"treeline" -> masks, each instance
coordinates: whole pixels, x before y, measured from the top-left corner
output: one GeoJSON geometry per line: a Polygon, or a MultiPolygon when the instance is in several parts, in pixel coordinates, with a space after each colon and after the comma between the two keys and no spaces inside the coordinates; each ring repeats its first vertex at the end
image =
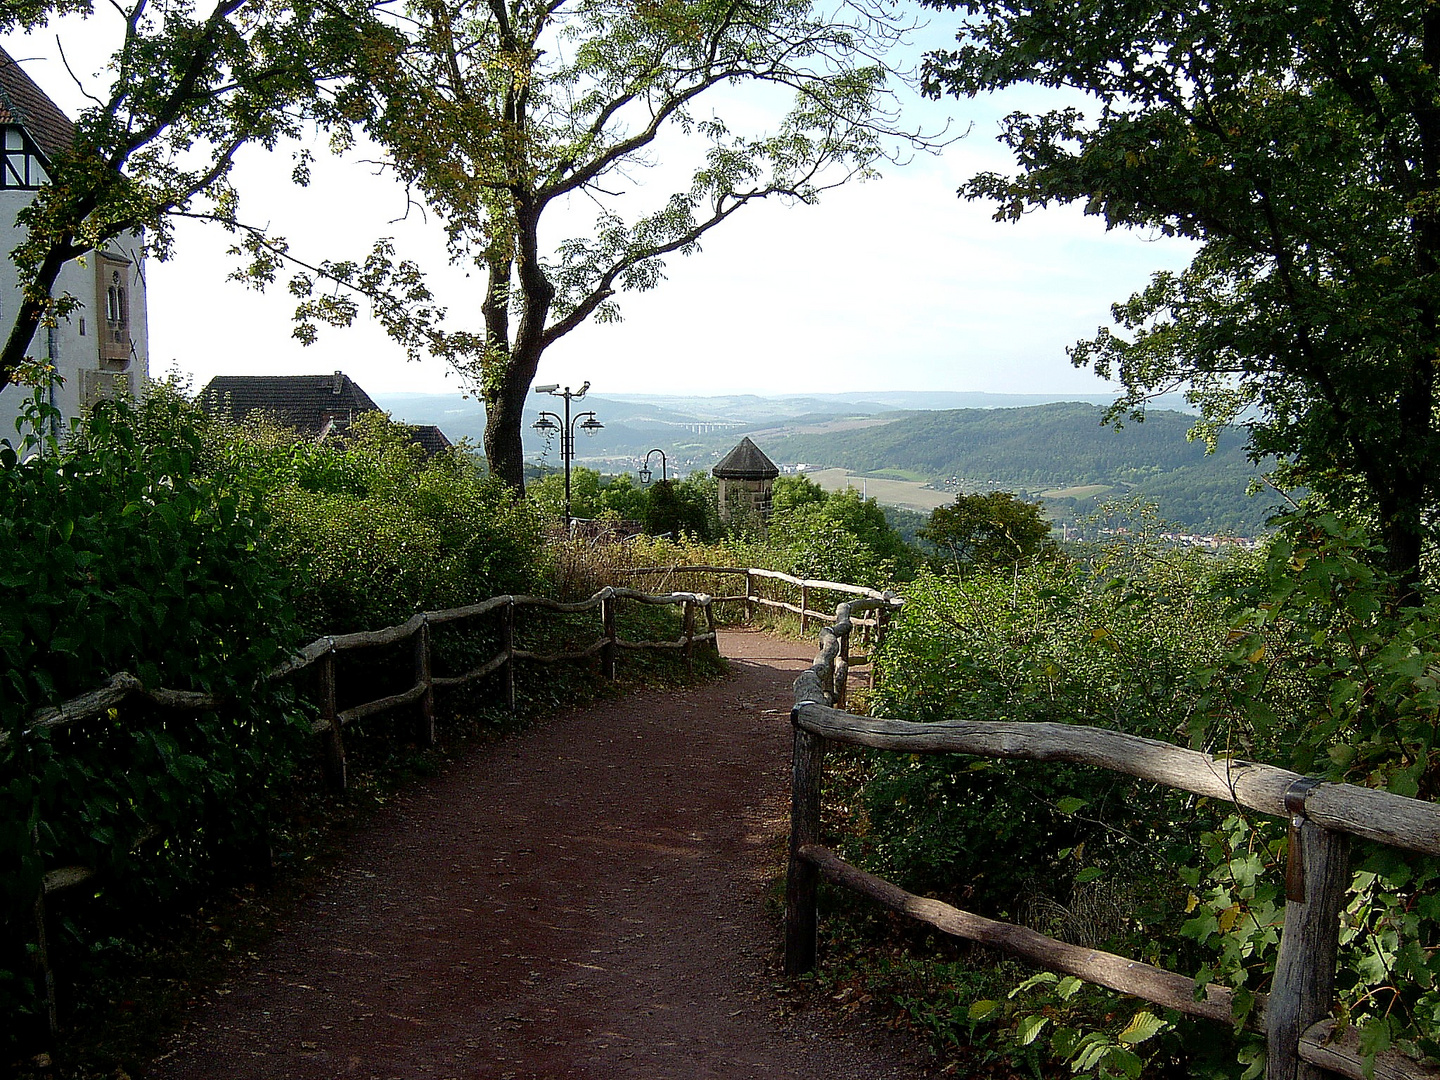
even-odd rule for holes
{"type": "Polygon", "coordinates": [[[765,451],[775,460],[812,462],[865,474],[898,469],[926,475],[939,485],[955,482],[968,490],[984,485],[1034,494],[1097,485],[1107,492],[1046,498],[1056,521],[1069,521],[1093,511],[1098,499],[1135,494],[1155,503],[1161,516],[1195,532],[1258,534],[1281,500],[1273,496],[1247,496],[1247,486],[1261,472],[1246,457],[1242,432],[1223,431],[1213,454],[1204,443],[1187,437],[1195,418],[1172,411],[1151,411],[1143,423],[1128,423],[1119,431],[1102,424],[1103,407],[1081,403],[1062,403],[1014,409],[975,409],[909,413],[886,425],[768,440],[765,451]]]}

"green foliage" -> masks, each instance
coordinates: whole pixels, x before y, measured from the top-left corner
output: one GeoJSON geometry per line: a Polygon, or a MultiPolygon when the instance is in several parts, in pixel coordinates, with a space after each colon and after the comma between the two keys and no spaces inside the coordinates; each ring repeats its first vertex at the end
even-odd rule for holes
{"type": "MultiPolygon", "coordinates": [[[[255,682],[297,639],[285,572],[262,548],[269,522],[259,488],[239,478],[201,473],[202,440],[186,410],[171,396],[157,394],[142,405],[102,403],[64,447],[36,437],[0,444],[0,518],[10,545],[0,584],[0,653],[5,681],[0,710],[0,847],[0,1013],[17,1018],[33,1014],[37,993],[22,946],[31,939],[32,905],[44,871],[79,864],[102,870],[102,887],[117,904],[152,906],[247,864],[266,841],[267,822],[309,731],[285,693],[255,682]],[[132,701],[91,721],[22,735],[34,711],[90,690],[118,671],[132,672],[147,686],[216,693],[234,701],[220,712],[176,713],[132,701]]],[[[48,420],[42,392],[36,391],[29,417],[37,432],[48,420]]],[[[83,948],[87,928],[76,923],[55,946],[63,950],[74,938],[83,948]]],[[[21,1037],[24,1022],[4,1025],[6,1039],[21,1037]]]]}
{"type": "Polygon", "coordinates": [[[849,583],[869,584],[874,587],[911,576],[919,562],[918,552],[903,541],[873,498],[865,499],[852,489],[829,493],[803,476],[777,478],[772,493],[772,510],[765,541],[782,564],[778,568],[797,576],[849,583]]]}
{"type": "Polygon", "coordinates": [[[486,476],[464,451],[452,451],[430,457],[407,439],[405,429],[375,412],[359,417],[340,445],[325,444],[216,426],[210,441],[212,468],[263,477],[274,522],[267,539],[276,557],[293,570],[296,605],[307,631],[318,634],[367,629],[403,621],[417,611],[453,607],[533,587],[542,561],[539,525],[527,504],[513,500],[504,486],[486,476]]]}
{"type": "MultiPolygon", "coordinates": [[[[367,2],[197,5],[187,0],[167,4],[162,18],[153,18],[143,0],[117,4],[116,50],[107,67],[109,85],[90,96],[94,103],[79,116],[75,142],[50,161],[50,180],[16,217],[26,236],[12,254],[23,294],[0,352],[0,388],[14,380],[40,324],[74,313],[79,300],[53,292],[62,265],[131,231],[146,230],[145,247],[160,258],[169,256],[174,214],[215,219],[239,229],[237,193],[229,181],[230,165],[237,150],[249,143],[273,149],[281,138],[299,136],[306,120],[343,127],[363,106],[349,80],[356,59],[388,37],[367,2]]],[[[0,28],[34,30],[58,12],[73,11],[84,17],[84,33],[95,34],[99,23],[91,3],[29,0],[0,8],[0,28]]],[[[293,172],[297,183],[307,179],[303,163],[293,172]]],[[[283,241],[271,239],[271,252],[284,251],[283,241]]]]}
{"type": "MultiPolygon", "coordinates": [[[[1199,692],[1190,679],[1194,666],[1213,661],[1222,646],[1221,603],[1214,595],[1203,564],[1180,555],[1157,553],[1143,578],[1113,577],[1118,550],[1086,565],[1056,560],[1015,572],[976,573],[962,580],[923,573],[905,587],[906,610],[887,638],[882,683],[871,706],[875,714],[920,721],[948,718],[1085,723],[1163,739],[1184,731],[1199,692]]],[[[1067,906],[1078,877],[1122,863],[1129,874],[1153,872],[1152,856],[1168,847],[1166,807],[1125,777],[1075,766],[887,755],[879,760],[865,795],[871,829],[866,841],[880,863],[913,885],[949,891],[963,881],[968,903],[1016,915],[1035,894],[1067,906]]]]}
{"type": "MultiPolygon", "coordinates": [[[[923,721],[953,718],[1084,723],[1167,740],[1183,737],[1205,692],[1194,672],[1218,661],[1227,646],[1224,588],[1239,568],[1164,549],[1114,545],[1083,564],[1057,558],[1015,570],[978,571],[962,579],[922,574],[905,587],[906,609],[887,639],[879,688],[871,705],[874,714],[923,721]]],[[[1187,892],[1175,868],[1195,863],[1202,830],[1214,811],[1188,806],[1185,797],[1105,771],[1060,764],[926,756],[881,755],[874,760],[862,797],[864,829],[852,841],[856,856],[908,888],[949,897],[963,907],[1007,918],[1080,945],[1105,948],[1177,970],[1197,970],[1209,955],[1178,933],[1187,892]]],[[[1076,1074],[1137,1077],[1147,1060],[1187,1053],[1178,1034],[1158,1035],[1153,1022],[1108,1005],[1102,992],[1056,997],[1053,979],[978,999],[1005,1006],[957,1018],[992,1044],[1048,1076],[1045,1060],[1065,1061],[1076,1074]]],[[[1225,1034],[1206,1031],[1213,1047],[1225,1034]]]]}
{"type": "MultiPolygon", "coordinates": [[[[1192,736],[1309,773],[1434,801],[1440,784],[1440,599],[1428,592],[1417,606],[1397,606],[1398,581],[1377,570],[1373,541],[1366,531],[1324,514],[1295,517],[1280,531],[1260,572],[1235,582],[1229,646],[1218,663],[1199,672],[1207,690],[1208,732],[1192,729],[1192,736]]],[[[1341,951],[1341,1007],[1371,1048],[1392,1045],[1440,1059],[1440,968],[1434,949],[1440,939],[1439,862],[1367,842],[1360,845],[1360,858],[1350,894],[1341,951]]],[[[1243,928],[1219,929],[1214,977],[1254,985],[1274,956],[1236,941],[1243,928]]],[[[1224,859],[1217,853],[1190,872],[1212,892],[1201,895],[1211,912],[1222,911],[1226,895],[1213,896],[1224,859]]],[[[1260,840],[1251,848],[1275,872],[1280,839],[1274,823],[1247,823],[1260,840]]],[[[1266,897],[1239,897],[1251,923],[1265,919],[1252,908],[1266,897]]]]}
{"type": "MultiPolygon", "coordinates": [[[[586,467],[571,466],[571,515],[580,519],[639,521],[649,535],[684,534],[709,540],[718,535],[715,481],[700,471],[681,481],[658,481],[647,487],[639,487],[630,475],[607,476],[586,467]]],[[[527,486],[526,497],[538,513],[556,521],[564,515],[564,477],[562,472],[549,472],[527,486]]]]}
{"type": "Polygon", "coordinates": [[[1117,412],[1140,408],[1153,394],[1189,386],[1212,432],[1244,416],[1253,455],[1280,455],[1293,466],[1288,477],[1310,486],[1336,507],[1357,507],[1377,520],[1386,560],[1408,585],[1416,584],[1423,547],[1433,542],[1440,449],[1434,359],[1440,338],[1435,302],[1440,245],[1435,193],[1440,180],[1440,128],[1434,122],[1440,28],[1425,7],[1402,0],[1382,0],[1359,7],[1322,0],[1232,0],[1193,6],[1122,0],[1073,7],[1005,0],[926,0],[931,6],[964,12],[956,48],[931,55],[927,68],[929,92],[975,97],[1018,84],[1072,90],[1048,112],[1016,112],[1004,120],[1001,136],[1019,169],[1014,175],[980,174],[961,187],[964,197],[992,201],[998,218],[1012,220],[1053,202],[1078,202],[1111,227],[1130,227],[1193,240],[1200,248],[1184,272],[1156,274],[1150,286],[1113,310],[1120,334],[1106,330],[1072,350],[1074,361],[1126,385],[1117,412]]]}
{"type": "MultiPolygon", "coordinates": [[[[420,316],[387,319],[387,329],[407,345],[446,357],[478,385],[486,405],[485,450],[493,472],[514,488],[522,487],[521,404],[545,350],[588,320],[616,321],[620,293],[651,290],[662,281],[667,257],[695,253],[703,236],[747,205],[775,199],[811,203],[826,189],[867,174],[888,151],[884,54],[904,33],[906,20],[885,5],[865,3],[825,12],[802,0],[757,0],[739,20],[725,7],[666,0],[641,6],[613,0],[565,0],[551,5],[448,0],[412,13],[401,46],[372,53],[368,82],[378,101],[367,127],[394,169],[444,223],[452,253],[475,264],[484,283],[483,327],[455,330],[444,326],[424,289],[403,275],[396,292],[413,297],[420,316]],[[632,170],[645,164],[660,139],[681,179],[675,188],[637,201],[626,194],[632,170]],[[731,109],[727,120],[714,110],[735,84],[755,84],[794,99],[778,117],[731,109]],[[594,200],[598,215],[590,228],[544,243],[554,226],[548,211],[584,197],[594,200]]],[[[300,311],[306,321],[349,322],[354,307],[319,303],[300,311]]],[[[384,277],[383,253],[376,266],[346,265],[339,277],[351,287],[384,277]]],[[[310,297],[319,275],[307,274],[291,288],[310,297]]]]}
{"type": "Polygon", "coordinates": [[[690,536],[702,541],[715,538],[719,534],[717,494],[715,481],[702,473],[693,473],[681,484],[668,480],[656,482],[649,490],[644,516],[645,531],[651,535],[690,536]]]}
{"type": "MultiPolygon", "coordinates": [[[[1146,547],[1115,546],[1084,565],[1055,560],[1020,572],[948,580],[923,575],[907,587],[907,608],[887,643],[875,713],[923,721],[952,717],[1077,722],[1126,731],[1433,801],[1440,776],[1440,601],[1400,606],[1397,581],[1379,570],[1367,532],[1325,514],[1291,518],[1259,559],[1204,560],[1146,547]]],[[[1237,1021],[1246,1017],[1273,976],[1283,912],[1284,823],[1099,773],[1062,766],[888,755],[876,759],[863,798],[865,828],[850,843],[883,874],[1084,944],[1100,944],[1234,990],[1237,1021]]],[[[1359,848],[1341,936],[1339,1016],[1359,1029],[1367,1054],[1393,1045],[1415,1056],[1440,1056],[1440,905],[1436,901],[1440,862],[1365,842],[1359,848]]],[[[1013,1043],[1031,1035],[1079,1072],[1129,1074],[1135,1049],[1122,1028],[1090,1018],[1063,1038],[1051,1004],[999,1014],[1013,1043]]],[[[1164,1043],[1193,1068],[1228,1035],[1183,1024],[1164,1043]]],[[[1253,1036],[1236,1036],[1228,1052],[1257,1075],[1261,1049],[1253,1036]]]]}
{"type": "Polygon", "coordinates": [[[1022,565],[1032,561],[1049,547],[1050,527],[1042,516],[1039,505],[1018,500],[1011,492],[995,492],[987,494],[959,495],[953,504],[934,509],[926,526],[918,536],[937,547],[948,550],[957,569],[1022,565]]]}

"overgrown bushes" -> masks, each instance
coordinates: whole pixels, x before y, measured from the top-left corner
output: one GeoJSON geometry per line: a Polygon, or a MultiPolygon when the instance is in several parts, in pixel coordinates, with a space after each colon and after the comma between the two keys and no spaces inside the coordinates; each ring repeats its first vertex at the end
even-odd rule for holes
{"type": "MultiPolygon", "coordinates": [[[[34,936],[29,914],[45,870],[74,864],[103,870],[98,887],[123,904],[145,903],[203,885],[266,841],[267,820],[305,732],[287,693],[255,682],[299,636],[284,571],[264,548],[268,522],[257,487],[234,475],[205,475],[197,469],[203,445],[178,401],[159,395],[139,409],[122,402],[102,405],[63,449],[45,438],[0,446],[0,513],[10,545],[0,583],[0,648],[6,683],[0,702],[0,867],[0,1015],[33,1018],[39,995],[26,951],[34,936]],[[107,676],[124,669],[149,685],[222,694],[236,702],[231,709],[176,718],[138,705],[75,729],[59,728],[21,737],[33,710],[95,688],[107,676]]],[[[38,394],[31,413],[37,431],[49,423],[38,394]]],[[[20,1035],[23,1022],[7,1027],[6,1040],[20,1035]]]]}
{"type": "MultiPolygon", "coordinates": [[[[1140,544],[1119,545],[1091,560],[1046,562],[1017,572],[950,577],[922,575],[906,587],[907,609],[888,640],[874,713],[919,721],[947,718],[1038,720],[1092,724],[1432,799],[1440,779],[1440,603],[1428,595],[1415,605],[1380,572],[1363,530],[1323,515],[1293,519],[1262,555],[1214,562],[1140,544]]],[[[1235,989],[1238,1025],[1270,983],[1283,916],[1284,823],[1097,770],[981,759],[880,755],[864,758],[865,781],[853,794],[851,853],[887,877],[1080,943],[1107,948],[1235,989]]],[[[873,980],[941,1043],[1007,1048],[1014,1060],[1058,1058],[1079,1074],[1120,1077],[1173,1068],[1194,1075],[1257,1075],[1263,1067],[1263,1042],[1230,1034],[1171,1013],[1123,1006],[1107,995],[1060,984],[965,970],[963,1001],[937,1015],[934,994],[918,994],[907,961],[884,964],[873,980]]],[[[1357,1025],[1366,1054],[1396,1045],[1418,1056],[1440,1052],[1440,900],[1436,862],[1377,845],[1356,844],[1355,875],[1342,922],[1339,1020],[1357,1025]]],[[[944,952],[925,978],[942,1001],[958,970],[944,952]]]]}
{"type": "Polygon", "coordinates": [[[272,555],[291,570],[293,595],[301,624],[312,634],[345,632],[401,622],[417,611],[459,606],[492,596],[537,589],[545,568],[539,523],[530,504],[515,500],[468,455],[453,452],[427,457],[404,429],[377,412],[359,416],[342,441],[317,444],[261,423],[238,428],[219,424],[206,425],[211,468],[221,475],[253,477],[264,486],[273,523],[267,537],[272,555]]]}

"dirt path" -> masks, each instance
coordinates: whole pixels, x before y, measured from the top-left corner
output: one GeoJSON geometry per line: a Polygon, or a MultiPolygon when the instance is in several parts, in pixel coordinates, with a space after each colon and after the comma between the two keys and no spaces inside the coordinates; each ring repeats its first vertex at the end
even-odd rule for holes
{"type": "Polygon", "coordinates": [[[146,1075],[158,1078],[465,1078],[815,1078],[902,1078],[924,1076],[923,1067],[882,1035],[783,1018],[773,965],[778,926],[765,904],[767,883],[778,863],[788,804],[789,686],[809,647],[756,633],[727,632],[720,646],[732,665],[728,678],[695,689],[629,698],[565,714],[489,748],[414,787],[348,843],[335,871],[302,901],[286,931],[199,1006],[175,1046],[146,1075]]]}

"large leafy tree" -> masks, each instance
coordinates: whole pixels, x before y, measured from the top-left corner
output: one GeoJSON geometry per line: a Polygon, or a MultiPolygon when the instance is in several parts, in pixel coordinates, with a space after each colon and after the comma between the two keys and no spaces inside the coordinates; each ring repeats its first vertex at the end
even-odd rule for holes
{"type": "Polygon", "coordinates": [[[1039,505],[1021,500],[1009,492],[959,494],[954,502],[933,510],[926,526],[918,531],[920,538],[949,551],[957,568],[1011,566],[1033,560],[1050,546],[1051,526],[1044,518],[1039,505]]]}
{"type": "MultiPolygon", "coordinates": [[[[522,408],[543,351],[587,321],[617,319],[616,294],[656,286],[667,255],[694,252],[703,236],[746,206],[765,200],[813,201],[823,189],[867,173],[893,142],[882,57],[903,30],[886,4],[857,0],[825,13],[802,0],[431,0],[412,5],[407,44],[379,58],[370,80],[381,106],[370,129],[392,168],[445,224],[454,260],[478,272],[480,318],[471,330],[445,331],[424,318],[391,320],[390,330],[448,358],[477,383],[487,411],[485,449],[492,471],[517,490],[522,487],[522,408]],[[768,131],[725,122],[708,102],[719,98],[732,118],[769,110],[777,92],[792,103],[768,131]],[[559,222],[567,206],[596,214],[590,227],[559,222]],[[637,179],[647,171],[672,184],[656,195],[637,179]],[[761,86],[761,94],[737,102],[732,91],[742,85],[761,86]],[[680,165],[695,147],[690,169],[680,165]]],[[[352,312],[322,299],[304,314],[344,322],[352,312]]],[[[291,287],[307,297],[315,280],[302,275],[291,287]]],[[[368,268],[347,265],[348,281],[360,281],[368,268]]],[[[383,260],[368,265],[374,281],[384,277],[383,260]]]]}
{"type": "Polygon", "coordinates": [[[928,90],[973,96],[1024,82],[1065,90],[1055,109],[1007,116],[1000,135],[1020,167],[1015,175],[979,174],[960,190],[965,197],[994,200],[1001,219],[1054,202],[1077,202],[1112,225],[1198,240],[1200,250],[1184,272],[1156,274],[1148,288],[1114,308],[1118,331],[1103,330],[1073,350],[1074,361],[1121,380],[1126,389],[1114,415],[1139,411],[1156,392],[1188,387],[1212,426],[1238,419],[1251,424],[1252,451],[1287,458],[1294,477],[1324,497],[1369,515],[1383,536],[1391,568],[1413,584],[1433,535],[1440,453],[1435,397],[1440,289],[1440,7],[1401,0],[1234,0],[1176,5],[1150,0],[924,0],[966,14],[956,48],[929,57],[928,90]]]}
{"type": "MultiPolygon", "coordinates": [[[[94,104],[79,117],[73,146],[52,161],[51,179],[18,218],[28,229],[27,241],[11,255],[18,267],[23,296],[0,350],[0,389],[15,380],[38,327],[69,315],[78,299],[51,295],[63,264],[128,231],[144,228],[150,252],[163,258],[170,253],[172,217],[180,214],[234,221],[236,196],[227,179],[236,153],[248,143],[273,149],[283,137],[298,134],[307,119],[340,124],[366,106],[352,79],[356,60],[369,54],[386,32],[373,17],[369,0],[219,0],[207,8],[191,0],[131,0],[117,5],[119,37],[109,68],[109,86],[85,88],[94,104]]],[[[56,15],[84,16],[83,31],[99,32],[90,0],[27,1],[0,6],[0,31],[37,29],[56,15]]],[[[305,179],[302,161],[296,179],[305,179]]]]}

